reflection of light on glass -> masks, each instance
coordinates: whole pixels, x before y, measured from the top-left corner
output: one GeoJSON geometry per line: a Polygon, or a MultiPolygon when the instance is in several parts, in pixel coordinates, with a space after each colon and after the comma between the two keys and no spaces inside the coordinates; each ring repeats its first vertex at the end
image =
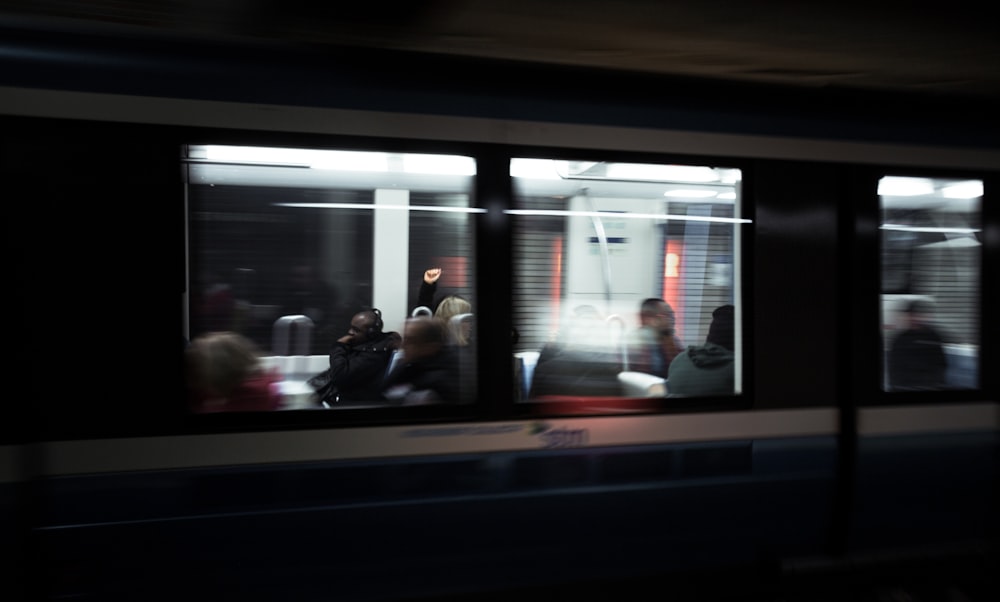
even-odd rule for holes
{"type": "Polygon", "coordinates": [[[378,205],[355,203],[274,203],[275,206],[302,208],[337,209],[353,209],[372,210],[377,209],[434,212],[459,213],[485,213],[488,211],[484,208],[471,208],[436,206],[408,205],[378,205]]]}
{"type": "Polygon", "coordinates": [[[662,196],[671,197],[704,198],[709,198],[717,196],[717,192],[712,190],[686,189],[676,189],[664,192],[662,196]]]}
{"type": "Polygon", "coordinates": [[[733,190],[729,192],[724,192],[717,194],[716,198],[720,200],[736,200],[736,194],[733,190]]]}
{"type": "Polygon", "coordinates": [[[476,161],[470,157],[448,155],[406,154],[403,158],[403,170],[408,173],[467,176],[476,175],[476,161]]]}
{"type": "Polygon", "coordinates": [[[885,230],[913,232],[943,233],[970,234],[980,232],[980,229],[976,228],[933,227],[911,226],[899,224],[885,224],[879,227],[885,230]]]}
{"type": "Polygon", "coordinates": [[[679,275],[679,271],[680,257],[675,253],[668,253],[666,257],[664,278],[677,278],[679,275]]]}
{"type": "Polygon", "coordinates": [[[943,187],[941,193],[946,198],[971,199],[983,196],[983,183],[979,180],[971,180],[967,181],[957,182],[943,187]]]}
{"type": "MultiPolygon", "coordinates": [[[[189,147],[190,159],[224,163],[236,163],[284,166],[310,167],[315,169],[360,172],[383,172],[398,171],[390,169],[390,154],[378,152],[235,146],[207,145],[189,147]]],[[[402,169],[405,173],[444,175],[469,176],[477,174],[475,160],[470,157],[450,155],[402,154],[397,156],[401,157],[402,169]]]]}
{"type": "Polygon", "coordinates": [[[934,188],[933,184],[929,179],[923,178],[903,177],[887,176],[880,179],[878,187],[878,194],[882,196],[909,196],[928,195],[934,193],[934,188]]]}
{"type": "Polygon", "coordinates": [[[750,219],[701,216],[694,216],[682,215],[604,212],[552,210],[515,209],[504,210],[505,214],[515,215],[538,216],[592,217],[603,217],[617,219],[639,219],[670,220],[727,223],[753,223],[750,219]]]}
{"type": "Polygon", "coordinates": [[[191,158],[203,158],[208,161],[228,163],[245,163],[309,167],[320,169],[332,169],[346,171],[382,172],[389,171],[386,153],[282,148],[229,146],[208,145],[203,147],[191,147],[191,158]]]}

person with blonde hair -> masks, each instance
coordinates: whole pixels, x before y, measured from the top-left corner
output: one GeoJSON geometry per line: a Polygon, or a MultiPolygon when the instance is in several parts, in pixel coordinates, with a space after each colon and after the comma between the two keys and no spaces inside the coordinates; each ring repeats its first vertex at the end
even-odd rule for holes
{"type": "Polygon", "coordinates": [[[442,320],[443,322],[448,323],[452,317],[462,314],[467,314],[472,313],[472,306],[467,300],[457,295],[449,295],[442,300],[435,311],[434,316],[442,320]]]}
{"type": "Polygon", "coordinates": [[[472,305],[468,300],[457,294],[448,294],[441,297],[437,297],[437,288],[442,272],[442,268],[430,268],[424,272],[423,278],[418,295],[418,307],[427,307],[435,318],[439,319],[448,331],[450,343],[462,347],[466,347],[471,343],[473,310],[472,305]]]}
{"type": "Polygon", "coordinates": [[[475,337],[475,318],[471,302],[460,295],[451,293],[440,296],[437,287],[443,271],[439,266],[425,270],[418,295],[418,308],[426,308],[433,312],[432,316],[440,325],[446,336],[446,342],[456,353],[460,384],[463,396],[473,396],[476,390],[477,356],[475,337]]]}
{"type": "Polygon", "coordinates": [[[259,352],[255,344],[245,336],[234,332],[209,332],[195,338],[184,351],[187,382],[192,410],[201,413],[230,411],[234,412],[267,411],[278,409],[281,400],[278,384],[283,378],[277,370],[267,370],[261,365],[259,352]]]}
{"type": "Polygon", "coordinates": [[[464,348],[470,344],[472,335],[472,321],[471,304],[463,298],[456,296],[449,296],[442,300],[434,315],[447,329],[450,343],[464,348]]]}

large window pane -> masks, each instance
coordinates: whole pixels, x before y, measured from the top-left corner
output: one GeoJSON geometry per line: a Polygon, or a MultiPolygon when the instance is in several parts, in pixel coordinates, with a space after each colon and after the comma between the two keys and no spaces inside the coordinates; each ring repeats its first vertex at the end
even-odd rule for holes
{"type": "Polygon", "coordinates": [[[883,389],[890,391],[904,391],[973,388],[978,386],[979,312],[981,240],[980,210],[983,185],[981,181],[887,176],[880,181],[882,287],[881,304],[884,362],[883,389]]]}
{"type": "MultiPolygon", "coordinates": [[[[474,308],[475,257],[470,200],[476,162],[469,157],[327,150],[219,146],[190,146],[187,152],[191,276],[189,322],[191,338],[214,331],[235,332],[253,342],[265,358],[264,363],[282,371],[283,407],[321,407],[309,398],[305,379],[329,366],[328,356],[338,340],[348,334],[354,316],[372,308],[380,309],[384,332],[405,333],[406,320],[417,306],[423,274],[429,267],[443,269],[435,286],[438,299],[446,294],[460,295],[474,308]]],[[[461,395],[424,395],[423,401],[473,401],[474,344],[461,345],[470,357],[462,361],[461,395]]],[[[372,387],[362,399],[339,400],[354,403],[389,403],[372,387]]],[[[445,323],[443,333],[448,334],[453,325],[445,323]]]]}
{"type": "Polygon", "coordinates": [[[520,334],[515,363],[521,399],[538,401],[579,398],[730,395],[742,392],[740,248],[740,170],[710,167],[529,159],[512,159],[511,168],[515,193],[513,214],[514,248],[514,323],[520,334]]]}

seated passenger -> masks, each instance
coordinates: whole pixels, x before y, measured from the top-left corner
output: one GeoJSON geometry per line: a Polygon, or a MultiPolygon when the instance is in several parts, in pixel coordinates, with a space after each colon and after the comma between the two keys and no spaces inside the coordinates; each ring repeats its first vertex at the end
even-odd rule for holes
{"type": "Polygon", "coordinates": [[[281,401],[278,385],[283,376],[276,370],[265,370],[260,362],[258,350],[252,341],[240,334],[231,332],[211,332],[196,337],[184,350],[186,375],[191,409],[198,413],[266,411],[278,409],[281,401]]]}
{"type": "Polygon", "coordinates": [[[731,395],[735,392],[734,341],[735,329],[734,306],[724,305],[715,309],[705,344],[700,346],[690,346],[676,357],[670,365],[668,375],[668,397],[691,396],[731,395]]]}
{"type": "Polygon", "coordinates": [[[394,351],[399,348],[401,337],[397,332],[383,332],[383,323],[381,313],[377,308],[359,312],[353,316],[348,331],[335,342],[330,352],[330,367],[322,373],[312,378],[309,382],[317,391],[318,400],[323,403],[331,404],[339,402],[372,401],[381,399],[380,392],[384,377],[394,351]]]}
{"type": "Polygon", "coordinates": [[[457,403],[461,401],[461,379],[459,373],[459,359],[455,347],[448,344],[446,327],[438,318],[418,317],[407,319],[402,344],[402,358],[386,379],[382,392],[384,398],[395,403],[406,405],[419,405],[438,402],[457,403]]]}
{"type": "Polygon", "coordinates": [[[648,298],[641,303],[639,316],[640,328],[630,333],[627,349],[629,370],[647,373],[666,378],[671,362],[685,348],[675,333],[675,315],[671,306],[660,298],[648,298]]]}
{"type": "Polygon", "coordinates": [[[442,268],[432,268],[425,271],[418,299],[419,307],[433,308],[433,317],[439,320],[446,328],[448,344],[454,346],[459,364],[459,373],[461,380],[461,390],[463,398],[470,399],[475,396],[475,379],[477,363],[476,347],[474,343],[475,327],[475,319],[470,301],[457,294],[448,294],[441,296],[435,296],[438,282],[442,273],[442,268]]]}
{"type": "Polygon", "coordinates": [[[888,356],[889,385],[891,391],[940,390],[946,386],[946,377],[947,362],[944,350],[944,338],[931,321],[932,307],[930,302],[918,299],[909,302],[903,312],[904,328],[892,341],[888,356]]]}
{"type": "Polygon", "coordinates": [[[534,372],[529,398],[556,395],[585,396],[620,396],[622,391],[617,375],[621,368],[621,363],[612,343],[611,335],[603,318],[593,306],[585,305],[575,308],[566,327],[559,332],[555,341],[547,343],[541,350],[534,372]]]}

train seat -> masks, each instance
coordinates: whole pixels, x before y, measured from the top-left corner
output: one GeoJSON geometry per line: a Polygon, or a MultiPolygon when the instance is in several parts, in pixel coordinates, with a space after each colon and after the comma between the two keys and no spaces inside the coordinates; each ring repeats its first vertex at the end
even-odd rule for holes
{"type": "Polygon", "coordinates": [[[393,370],[397,365],[401,359],[403,353],[402,349],[397,349],[393,351],[393,352],[389,362],[386,369],[385,376],[387,377],[393,370]]]}
{"type": "Polygon", "coordinates": [[[622,387],[623,395],[627,397],[666,397],[668,392],[667,380],[652,374],[634,371],[623,371],[618,374],[618,380],[622,387]]]}
{"type": "Polygon", "coordinates": [[[313,321],[306,315],[286,315],[277,319],[272,328],[272,352],[276,355],[290,355],[293,350],[295,355],[306,355],[310,347],[314,325],[313,321]]]}

